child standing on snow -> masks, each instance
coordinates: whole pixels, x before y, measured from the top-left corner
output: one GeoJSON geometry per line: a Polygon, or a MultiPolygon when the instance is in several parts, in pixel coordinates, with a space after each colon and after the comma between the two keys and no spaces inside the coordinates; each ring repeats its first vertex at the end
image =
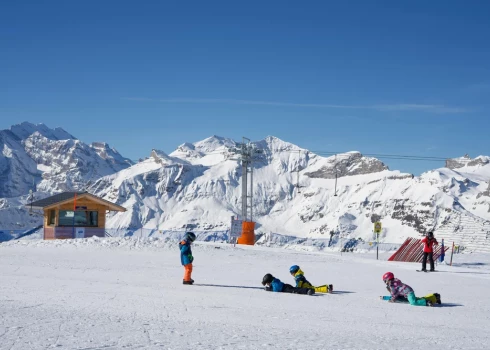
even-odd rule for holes
{"type": "Polygon", "coordinates": [[[315,292],[326,293],[333,293],[333,286],[332,284],[328,285],[324,285],[316,287],[314,286],[305,278],[304,273],[298,265],[294,265],[289,268],[290,273],[294,278],[296,283],[296,287],[299,288],[311,288],[315,289],[315,292]]]}
{"type": "Polygon", "coordinates": [[[186,232],[183,239],[179,244],[181,260],[181,264],[183,265],[185,270],[184,275],[183,284],[193,285],[194,281],[191,277],[192,271],[192,266],[193,258],[191,248],[191,243],[197,238],[193,232],[186,232]]]}
{"type": "MultiPolygon", "coordinates": [[[[388,272],[383,275],[383,280],[386,285],[387,289],[391,294],[390,302],[396,302],[400,298],[406,298],[411,305],[418,306],[433,306],[434,301],[424,298],[417,298],[412,288],[409,286],[403,283],[398,279],[395,278],[393,273],[388,272]]],[[[439,294],[434,294],[437,298],[436,302],[440,304],[440,298],[439,294]]]]}
{"type": "Polygon", "coordinates": [[[293,287],[292,285],[286,284],[282,282],[278,279],[273,276],[269,273],[263,277],[262,285],[265,286],[265,291],[279,292],[288,293],[313,295],[315,292],[315,290],[311,288],[301,288],[293,287]]]}

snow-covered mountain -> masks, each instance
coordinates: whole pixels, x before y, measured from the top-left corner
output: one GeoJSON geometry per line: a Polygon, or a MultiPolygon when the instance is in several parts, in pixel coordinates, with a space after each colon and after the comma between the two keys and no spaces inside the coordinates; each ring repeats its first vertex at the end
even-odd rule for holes
{"type": "Polygon", "coordinates": [[[51,193],[69,190],[79,190],[87,187],[100,177],[115,173],[133,164],[130,160],[121,156],[116,150],[110,148],[106,143],[93,143],[89,145],[82,142],[61,128],[50,129],[44,124],[33,124],[25,122],[9,129],[0,131],[0,147],[2,151],[0,155],[0,197],[16,197],[27,194],[31,189],[51,193]]]}
{"type": "MultiPolygon", "coordinates": [[[[465,157],[447,161],[448,168],[435,169],[419,176],[390,170],[379,159],[364,157],[360,152],[350,152],[329,157],[323,157],[273,136],[252,144],[260,153],[260,158],[254,162],[253,195],[249,198],[253,203],[253,219],[258,233],[278,233],[302,237],[327,238],[332,231],[346,237],[372,239],[372,222],[381,220],[383,225],[382,241],[396,243],[408,236],[417,236],[433,228],[448,235],[461,230],[463,221],[469,236],[490,218],[490,158],[483,156],[472,159],[465,157]]],[[[44,170],[44,178],[37,187],[49,193],[64,190],[64,186],[77,184],[86,186],[90,180],[89,192],[126,207],[128,212],[113,214],[108,218],[107,226],[113,228],[143,228],[163,230],[181,230],[185,227],[197,230],[222,230],[228,228],[231,215],[241,215],[241,165],[236,151],[237,143],[230,139],[214,136],[195,143],[185,143],[169,154],[154,148],[146,159],[127,168],[127,160],[104,144],[85,145],[59,129],[32,132],[32,128],[20,128],[16,126],[1,135],[15,134],[21,142],[12,137],[2,139],[11,148],[10,161],[16,152],[27,155],[23,162],[24,170],[32,163],[29,173],[37,174],[44,170]],[[55,139],[68,136],[72,138],[64,140],[55,139]]],[[[25,198],[3,199],[2,206],[23,213],[16,216],[17,226],[22,225],[22,214],[32,220],[18,204],[27,202],[25,198]]],[[[25,188],[29,188],[28,177],[24,181],[25,188]]]]}
{"type": "MultiPolygon", "coordinates": [[[[332,231],[351,237],[372,238],[372,221],[381,220],[384,227],[381,240],[391,242],[399,242],[407,236],[416,236],[431,229],[438,229],[464,215],[477,223],[490,218],[489,209],[490,199],[489,194],[490,166],[487,157],[479,157],[479,161],[455,169],[443,168],[424,173],[419,177],[390,170],[379,160],[362,156],[358,151],[325,158],[274,137],[269,137],[253,144],[262,151],[263,159],[254,163],[253,220],[257,222],[257,232],[273,232],[308,237],[326,237],[332,231]],[[335,172],[338,176],[337,193],[335,197],[335,172]]],[[[232,140],[214,136],[200,142],[183,144],[169,155],[154,149],[146,160],[120,172],[100,179],[89,189],[94,193],[126,207],[128,212],[115,214],[108,221],[108,225],[114,227],[140,227],[164,230],[181,229],[187,225],[197,230],[219,230],[228,228],[230,216],[241,214],[241,166],[232,150],[236,144],[232,140]]]]}

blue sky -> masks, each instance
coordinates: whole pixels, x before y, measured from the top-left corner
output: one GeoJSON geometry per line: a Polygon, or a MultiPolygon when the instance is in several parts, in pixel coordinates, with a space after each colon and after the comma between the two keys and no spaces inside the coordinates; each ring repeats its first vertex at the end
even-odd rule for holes
{"type": "MultiPolygon", "coordinates": [[[[245,1],[48,1],[3,1],[0,6],[0,130],[25,121],[63,128],[85,142],[105,141],[130,159],[148,156],[153,147],[169,153],[184,142],[196,142],[214,134],[241,141],[242,135],[256,141],[272,135],[313,151],[340,152],[354,150],[364,153],[395,154],[444,157],[490,155],[488,132],[490,125],[490,1],[245,1]]],[[[442,162],[423,162],[382,159],[392,168],[417,174],[428,169],[444,166],[442,162]]]]}

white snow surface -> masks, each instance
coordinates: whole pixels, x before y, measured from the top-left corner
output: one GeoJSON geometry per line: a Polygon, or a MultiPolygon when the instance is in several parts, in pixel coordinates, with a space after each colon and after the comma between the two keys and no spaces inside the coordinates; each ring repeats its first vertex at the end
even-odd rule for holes
{"type": "Polygon", "coordinates": [[[46,349],[51,348],[74,349],[272,349],[487,349],[490,339],[490,300],[487,295],[490,285],[490,255],[455,254],[453,266],[439,265],[436,273],[417,273],[418,264],[387,262],[384,254],[378,262],[373,254],[334,254],[290,251],[261,247],[236,246],[198,242],[193,248],[195,286],[182,285],[182,270],[177,242],[160,239],[93,238],[57,241],[21,240],[0,244],[0,349],[46,349]],[[311,296],[267,292],[262,289],[260,282],[264,274],[268,272],[288,283],[294,282],[288,271],[291,264],[299,264],[313,284],[333,283],[335,293],[311,296]],[[404,282],[412,286],[419,297],[434,292],[441,293],[443,305],[431,308],[384,302],[377,297],[387,294],[380,276],[390,270],[404,282]]]}

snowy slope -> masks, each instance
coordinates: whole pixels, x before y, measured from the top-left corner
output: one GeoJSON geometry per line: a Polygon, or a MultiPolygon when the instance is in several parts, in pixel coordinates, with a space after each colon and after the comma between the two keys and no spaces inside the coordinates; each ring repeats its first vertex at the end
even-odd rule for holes
{"type": "Polygon", "coordinates": [[[194,246],[195,265],[193,275],[197,285],[183,286],[177,243],[167,243],[163,240],[105,239],[58,241],[18,241],[0,244],[1,288],[0,299],[0,348],[5,349],[163,349],[382,349],[487,349],[490,341],[489,299],[490,273],[488,255],[455,255],[453,267],[440,265],[436,274],[423,274],[416,272],[417,264],[380,261],[373,260],[374,256],[302,253],[266,248],[208,244],[200,243],[194,246]],[[285,282],[293,283],[287,269],[293,264],[300,264],[310,281],[316,284],[333,283],[335,294],[308,296],[266,292],[261,287],[260,281],[265,273],[271,273],[285,282]],[[380,276],[389,271],[413,288],[418,296],[438,291],[442,296],[443,306],[430,308],[383,302],[377,296],[387,294],[380,276]]]}

